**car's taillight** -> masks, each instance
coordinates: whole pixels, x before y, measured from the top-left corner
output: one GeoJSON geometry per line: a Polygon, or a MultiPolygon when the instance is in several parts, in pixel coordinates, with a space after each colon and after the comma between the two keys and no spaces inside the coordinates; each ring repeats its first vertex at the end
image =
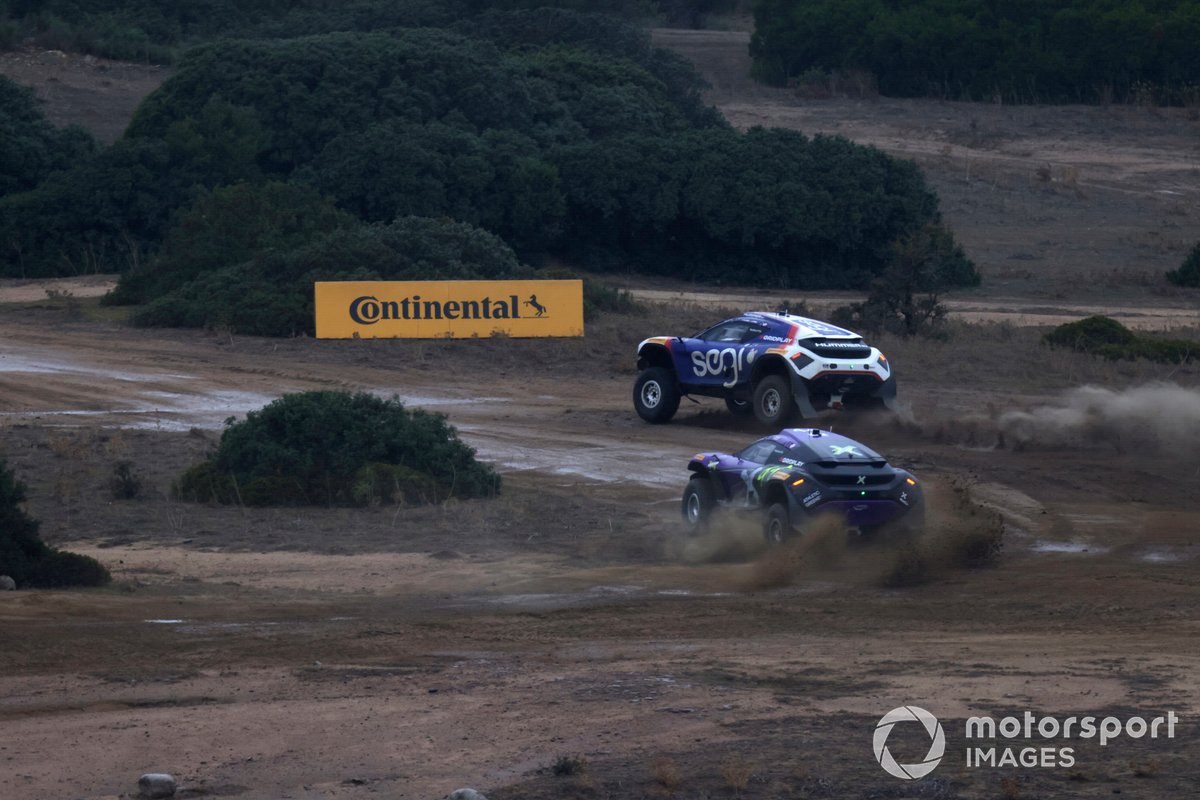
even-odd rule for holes
{"type": "Polygon", "coordinates": [[[913,486],[917,485],[917,481],[914,478],[910,477],[906,477],[906,483],[911,486],[913,486]]]}

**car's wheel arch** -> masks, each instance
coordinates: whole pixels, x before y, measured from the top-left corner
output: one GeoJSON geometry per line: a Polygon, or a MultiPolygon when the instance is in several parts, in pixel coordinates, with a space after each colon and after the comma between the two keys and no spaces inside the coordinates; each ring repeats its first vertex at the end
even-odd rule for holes
{"type": "Polygon", "coordinates": [[[780,375],[790,379],[792,373],[785,358],[776,354],[769,354],[757,360],[753,365],[750,377],[750,383],[755,384],[770,375],[780,375]]]}
{"type": "Polygon", "coordinates": [[[647,344],[640,348],[638,354],[637,367],[639,371],[652,367],[660,367],[670,372],[672,376],[678,379],[673,360],[669,351],[663,344],[647,344]]]}
{"type": "Polygon", "coordinates": [[[776,503],[781,503],[790,508],[791,504],[789,494],[785,486],[780,481],[771,481],[767,485],[762,491],[761,500],[761,506],[765,509],[776,503]]]}

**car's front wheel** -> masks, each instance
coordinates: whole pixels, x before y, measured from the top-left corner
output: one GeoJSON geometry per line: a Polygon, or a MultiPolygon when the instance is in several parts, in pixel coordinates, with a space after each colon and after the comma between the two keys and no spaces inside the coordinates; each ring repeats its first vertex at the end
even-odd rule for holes
{"type": "Polygon", "coordinates": [[[768,543],[774,545],[781,544],[791,537],[794,531],[791,522],[787,505],[783,503],[774,503],[768,507],[764,517],[764,536],[768,543]]]}
{"type": "Polygon", "coordinates": [[[655,424],[666,423],[673,417],[679,407],[680,393],[674,377],[667,369],[660,367],[650,367],[642,371],[636,381],[633,392],[633,402],[638,415],[645,421],[655,424]]]}
{"type": "Polygon", "coordinates": [[[715,493],[710,480],[702,475],[691,478],[684,492],[681,503],[681,510],[685,527],[689,534],[696,535],[703,533],[707,529],[716,502],[715,493]]]}
{"type": "Polygon", "coordinates": [[[792,389],[786,377],[778,375],[768,375],[759,382],[755,388],[753,402],[753,411],[758,421],[765,426],[776,429],[784,427],[795,409],[792,389]]]}

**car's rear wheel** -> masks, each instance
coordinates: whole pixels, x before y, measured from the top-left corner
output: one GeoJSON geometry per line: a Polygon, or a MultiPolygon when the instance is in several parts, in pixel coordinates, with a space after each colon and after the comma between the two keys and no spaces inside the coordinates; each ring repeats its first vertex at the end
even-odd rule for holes
{"type": "Polygon", "coordinates": [[[680,400],[679,390],[672,374],[662,367],[650,367],[642,371],[636,381],[633,392],[633,402],[638,415],[647,422],[657,424],[668,422],[677,411],[680,400]]]}
{"type": "Polygon", "coordinates": [[[700,476],[696,476],[689,480],[681,501],[681,510],[686,530],[690,535],[697,535],[703,533],[708,527],[716,501],[715,493],[710,479],[700,476]]]}
{"type": "Polygon", "coordinates": [[[764,516],[764,536],[768,543],[774,545],[782,544],[794,534],[787,505],[783,503],[774,503],[768,507],[764,516]]]}
{"type": "Polygon", "coordinates": [[[759,382],[755,388],[753,402],[753,412],[760,423],[771,428],[783,428],[795,410],[793,394],[787,378],[779,375],[768,375],[759,382]]]}
{"type": "Polygon", "coordinates": [[[739,399],[729,396],[725,397],[725,403],[729,411],[738,416],[750,416],[754,411],[754,406],[751,400],[743,399],[739,399]]]}

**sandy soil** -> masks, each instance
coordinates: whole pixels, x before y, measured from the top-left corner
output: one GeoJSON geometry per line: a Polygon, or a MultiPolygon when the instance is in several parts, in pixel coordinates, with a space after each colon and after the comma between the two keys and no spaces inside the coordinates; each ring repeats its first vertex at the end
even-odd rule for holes
{"type": "MultiPolygon", "coordinates": [[[[1085,447],[1029,452],[962,447],[875,419],[826,421],[870,441],[944,491],[950,480],[970,483],[981,508],[1002,509],[1008,522],[1006,554],[994,570],[947,569],[928,585],[902,590],[880,588],[892,553],[854,550],[827,558],[763,553],[755,533],[732,529],[707,542],[680,541],[676,517],[681,465],[696,447],[733,448],[754,435],[709,405],[683,411],[675,425],[647,428],[628,410],[629,367],[579,374],[576,343],[525,342],[509,362],[486,347],[378,342],[268,341],[191,332],[147,332],[69,319],[59,310],[11,306],[0,332],[0,387],[6,459],[31,486],[30,508],[50,542],[99,557],[114,570],[115,587],[101,592],[20,592],[0,597],[7,645],[0,651],[2,796],[97,798],[127,793],[142,770],[170,770],[194,797],[436,797],[467,783],[498,797],[872,796],[897,790],[869,755],[870,732],[881,713],[906,702],[933,706],[948,728],[952,749],[966,746],[953,721],[1027,707],[1047,713],[1197,713],[1195,606],[1198,522],[1193,463],[1085,447]],[[194,506],[169,499],[170,481],[213,446],[220,422],[284,391],[331,386],[392,392],[448,414],[465,439],[506,473],[505,495],[439,509],[247,509],[194,506]],[[118,460],[130,461],[146,484],[139,500],[113,501],[106,484],[118,460]],[[452,386],[427,361],[462,364],[452,386]],[[539,361],[543,374],[516,378],[511,365],[539,361]],[[551,767],[574,762],[587,763],[581,772],[559,777],[551,767]]],[[[969,769],[951,764],[920,785],[934,796],[992,797],[1015,778],[1030,795],[1091,797],[1097,784],[1139,797],[1173,797],[1196,778],[1194,727],[1177,740],[1080,749],[1078,770],[969,769]]]]}
{"type": "MultiPolygon", "coordinates": [[[[645,298],[669,301],[639,314],[595,323],[584,341],[418,342],[267,340],[200,331],[143,331],[93,319],[95,282],[65,283],[55,299],[40,285],[9,286],[0,314],[0,454],[30,488],[29,508],[49,542],[102,558],[117,580],[105,591],[0,593],[0,798],[127,797],[142,771],[174,772],[187,798],[435,798],[466,784],[503,798],[1185,797],[1198,785],[1200,470],[1190,439],[1117,441],[1104,430],[1051,445],[1014,449],[968,435],[981,416],[1060,402],[1061,392],[1086,381],[1122,388],[1154,379],[1198,385],[1197,370],[1102,364],[1037,348],[1036,331],[990,328],[946,342],[887,342],[913,413],[909,420],[831,416],[819,421],[867,441],[922,477],[938,502],[930,547],[1003,516],[1006,546],[994,568],[967,569],[943,563],[926,584],[887,589],[880,580],[901,558],[893,550],[806,546],[765,552],[755,531],[732,525],[699,542],[679,538],[678,501],[686,458],[697,449],[734,449],[757,435],[711,402],[685,406],[673,425],[646,427],[629,409],[633,345],[645,335],[696,328],[714,308],[760,298],[697,296],[693,287],[630,282],[645,298]],[[214,446],[223,422],[288,391],[318,388],[369,389],[443,412],[506,479],[501,497],[434,508],[270,509],[196,506],[171,499],[170,483],[214,446]],[[1180,715],[1176,738],[1078,742],[1074,768],[967,768],[962,721],[967,715],[1180,715]],[[871,754],[872,731],[883,712],[907,703],[931,709],[947,729],[947,758],[933,775],[911,785],[885,775],[871,754]],[[115,500],[107,484],[123,460],[143,482],[136,500],[115,500]],[[954,487],[967,486],[975,505],[953,506],[954,487]]],[[[744,58],[736,35],[657,34],[716,76],[714,98],[739,125],[762,119],[855,132],[920,156],[943,196],[945,212],[990,279],[983,292],[956,298],[958,313],[1045,321],[1093,308],[1166,325],[1187,325],[1195,303],[1151,280],[1200,235],[1195,201],[1157,192],[1155,162],[1165,189],[1188,193],[1194,122],[1134,109],[1045,109],[835,100],[806,103],[736,78],[744,58]],[[1047,182],[1036,167],[1056,153],[1047,182]],[[1082,162],[1065,157],[1086,139],[1082,162]]],[[[901,761],[920,760],[929,744],[897,730],[889,745],[901,761]]],[[[56,120],[108,102],[85,91],[56,120]]]]}

